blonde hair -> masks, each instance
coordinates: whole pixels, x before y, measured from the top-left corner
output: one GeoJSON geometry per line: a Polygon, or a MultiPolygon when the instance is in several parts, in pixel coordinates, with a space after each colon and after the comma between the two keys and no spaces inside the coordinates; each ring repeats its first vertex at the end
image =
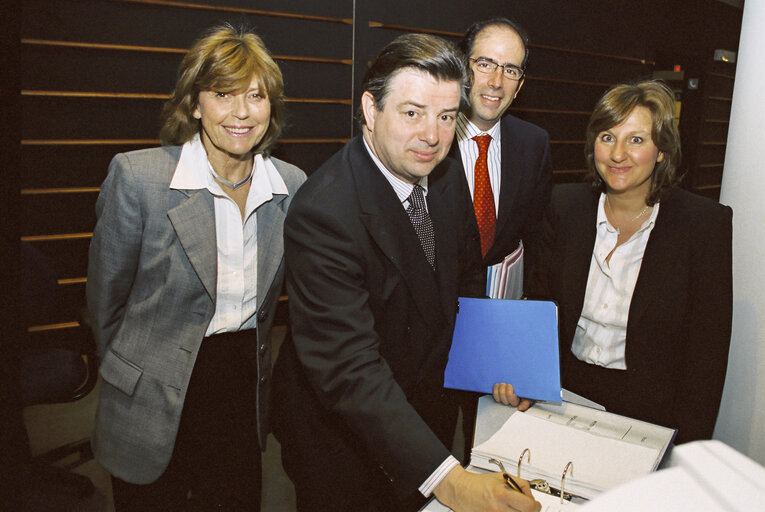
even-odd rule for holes
{"type": "Polygon", "coordinates": [[[589,122],[586,133],[585,155],[589,172],[588,177],[595,190],[605,192],[605,185],[597,170],[594,160],[594,147],[598,134],[624,122],[636,107],[641,106],[645,107],[652,113],[652,141],[664,156],[663,160],[655,165],[651,178],[650,190],[646,200],[648,205],[652,205],[659,201],[666,191],[677,185],[682,178],[677,171],[681,155],[680,135],[674,120],[674,94],[668,86],[661,81],[647,80],[632,84],[619,84],[606,91],[596,105],[589,122]]]}
{"type": "Polygon", "coordinates": [[[162,145],[180,145],[190,140],[200,129],[200,122],[193,115],[201,91],[212,90],[223,92],[238,92],[246,89],[255,76],[267,93],[271,108],[269,127],[260,142],[253,148],[253,152],[267,156],[281,133],[283,126],[283,78],[279,68],[258,36],[243,29],[237,30],[228,23],[211,29],[193,44],[179,66],[177,83],[162,111],[160,137],[162,145]]]}

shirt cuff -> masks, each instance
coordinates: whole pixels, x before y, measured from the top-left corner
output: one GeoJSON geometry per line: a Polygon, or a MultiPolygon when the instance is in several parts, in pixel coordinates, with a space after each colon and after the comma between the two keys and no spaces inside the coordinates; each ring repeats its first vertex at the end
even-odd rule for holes
{"type": "Polygon", "coordinates": [[[429,498],[434,490],[452,469],[460,464],[458,460],[453,456],[451,454],[428,478],[418,489],[424,497],[429,498]]]}

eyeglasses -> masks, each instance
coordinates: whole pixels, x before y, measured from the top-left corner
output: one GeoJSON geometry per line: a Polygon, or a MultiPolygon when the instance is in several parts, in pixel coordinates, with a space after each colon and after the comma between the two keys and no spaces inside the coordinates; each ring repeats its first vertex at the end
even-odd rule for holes
{"type": "Polygon", "coordinates": [[[491,60],[482,57],[480,58],[469,58],[469,60],[473,62],[475,69],[479,72],[487,74],[494,73],[498,67],[502,67],[502,73],[505,78],[515,81],[519,81],[524,75],[524,70],[521,68],[511,64],[501,65],[491,60]]]}

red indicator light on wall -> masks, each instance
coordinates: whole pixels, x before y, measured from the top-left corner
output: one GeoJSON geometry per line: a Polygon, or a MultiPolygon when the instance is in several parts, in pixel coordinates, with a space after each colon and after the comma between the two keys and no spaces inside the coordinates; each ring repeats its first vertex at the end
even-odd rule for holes
{"type": "Polygon", "coordinates": [[[681,65],[674,65],[674,72],[680,72],[681,70],[681,65]]]}

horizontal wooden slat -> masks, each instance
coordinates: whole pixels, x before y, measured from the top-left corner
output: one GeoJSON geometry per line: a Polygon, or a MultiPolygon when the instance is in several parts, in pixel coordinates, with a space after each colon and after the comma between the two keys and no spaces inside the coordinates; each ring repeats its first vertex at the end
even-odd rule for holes
{"type": "Polygon", "coordinates": [[[92,238],[93,232],[89,232],[87,233],[74,233],[60,234],[38,235],[22,236],[20,241],[34,242],[43,241],[47,241],[70,240],[79,239],[92,238]]]}
{"type": "MultiPolygon", "coordinates": [[[[23,90],[20,95],[25,96],[56,97],[98,98],[133,99],[158,99],[165,100],[169,98],[169,94],[137,93],[109,92],[64,91],[23,90]]],[[[352,99],[318,98],[288,98],[283,99],[287,103],[303,103],[326,104],[335,104],[352,105],[352,99]]]]}
{"type": "Polygon", "coordinates": [[[578,174],[583,174],[588,172],[588,170],[586,169],[571,169],[569,170],[553,170],[553,174],[557,175],[578,174]]]}
{"type": "Polygon", "coordinates": [[[347,143],[351,139],[347,138],[327,138],[323,139],[305,138],[295,138],[293,139],[279,139],[278,143],[289,144],[323,144],[334,143],[343,144],[347,143]]]}
{"type": "Polygon", "coordinates": [[[700,143],[701,145],[710,146],[723,146],[727,144],[727,142],[725,141],[701,141],[700,143]]]}
{"type": "Polygon", "coordinates": [[[706,185],[695,187],[698,190],[706,190],[717,189],[721,188],[721,184],[709,184],[711,185],[706,185]]]}
{"type": "Polygon", "coordinates": [[[526,80],[535,81],[540,81],[558,83],[599,87],[607,88],[612,86],[613,84],[602,82],[598,82],[584,81],[568,79],[547,77],[543,77],[532,75],[526,75],[526,80]]]}
{"type": "Polygon", "coordinates": [[[35,188],[23,189],[20,191],[21,195],[43,195],[60,194],[83,193],[96,193],[100,191],[100,187],[74,187],[72,188],[41,188],[37,189],[35,188]]]}
{"type": "Polygon", "coordinates": [[[729,124],[729,120],[725,119],[704,119],[704,122],[707,123],[714,123],[725,124],[729,124]]]}
{"type": "MultiPolygon", "coordinates": [[[[614,60],[618,60],[646,65],[654,66],[656,61],[640,58],[621,56],[560,47],[530,43],[528,48],[535,48],[558,52],[583,55],[614,60]]],[[[415,27],[401,25],[389,24],[373,21],[369,21],[367,25],[371,28],[379,28],[409,32],[425,33],[430,34],[448,37],[462,37],[462,33],[456,32],[415,27]]]]}
{"type": "Polygon", "coordinates": [[[88,282],[86,277],[77,277],[75,278],[66,278],[58,279],[57,282],[60,285],[65,285],[80,284],[88,282]]]}
{"type": "Polygon", "coordinates": [[[157,145],[160,143],[159,139],[103,139],[99,140],[95,139],[21,139],[21,145],[40,146],[59,145],[157,145]]]}
{"type": "Polygon", "coordinates": [[[591,116],[592,112],[590,111],[562,110],[550,109],[511,107],[511,111],[522,112],[546,113],[551,114],[579,115],[591,116]]]}
{"type": "MultiPolygon", "coordinates": [[[[24,139],[20,141],[22,145],[38,146],[59,145],[141,145],[160,144],[159,139],[106,139],[102,140],[90,139],[24,139]]],[[[277,142],[285,144],[300,144],[345,143],[350,139],[346,138],[326,138],[322,139],[306,138],[280,139],[277,142]]]]}
{"type": "Polygon", "coordinates": [[[709,75],[719,77],[727,79],[734,80],[736,76],[722,73],[712,72],[711,71],[706,73],[709,75]]]}
{"type": "Polygon", "coordinates": [[[725,165],[722,163],[706,163],[698,165],[701,168],[711,168],[722,167],[725,165]]]}
{"type": "Polygon", "coordinates": [[[728,102],[732,102],[732,98],[728,97],[710,96],[708,96],[707,99],[717,101],[728,102]]]}
{"type": "MultiPolygon", "coordinates": [[[[180,48],[158,47],[149,46],[83,42],[51,40],[28,38],[22,38],[20,43],[24,44],[75,48],[90,49],[144,52],[184,54],[189,50],[180,48]]],[[[309,62],[333,64],[339,64],[352,66],[353,62],[351,59],[334,59],[319,57],[298,56],[286,55],[271,55],[275,60],[309,62]]]]}
{"type": "Polygon", "coordinates": [[[166,0],[112,0],[117,2],[181,8],[246,14],[262,16],[286,18],[302,20],[327,22],[353,25],[353,20],[349,18],[340,18],[314,15],[272,11],[256,9],[227,6],[210,5],[166,0]]]}
{"type": "Polygon", "coordinates": [[[31,333],[63,329],[66,329],[79,327],[82,325],[77,321],[70,322],[66,322],[51,324],[31,326],[27,328],[27,331],[31,333]]]}

